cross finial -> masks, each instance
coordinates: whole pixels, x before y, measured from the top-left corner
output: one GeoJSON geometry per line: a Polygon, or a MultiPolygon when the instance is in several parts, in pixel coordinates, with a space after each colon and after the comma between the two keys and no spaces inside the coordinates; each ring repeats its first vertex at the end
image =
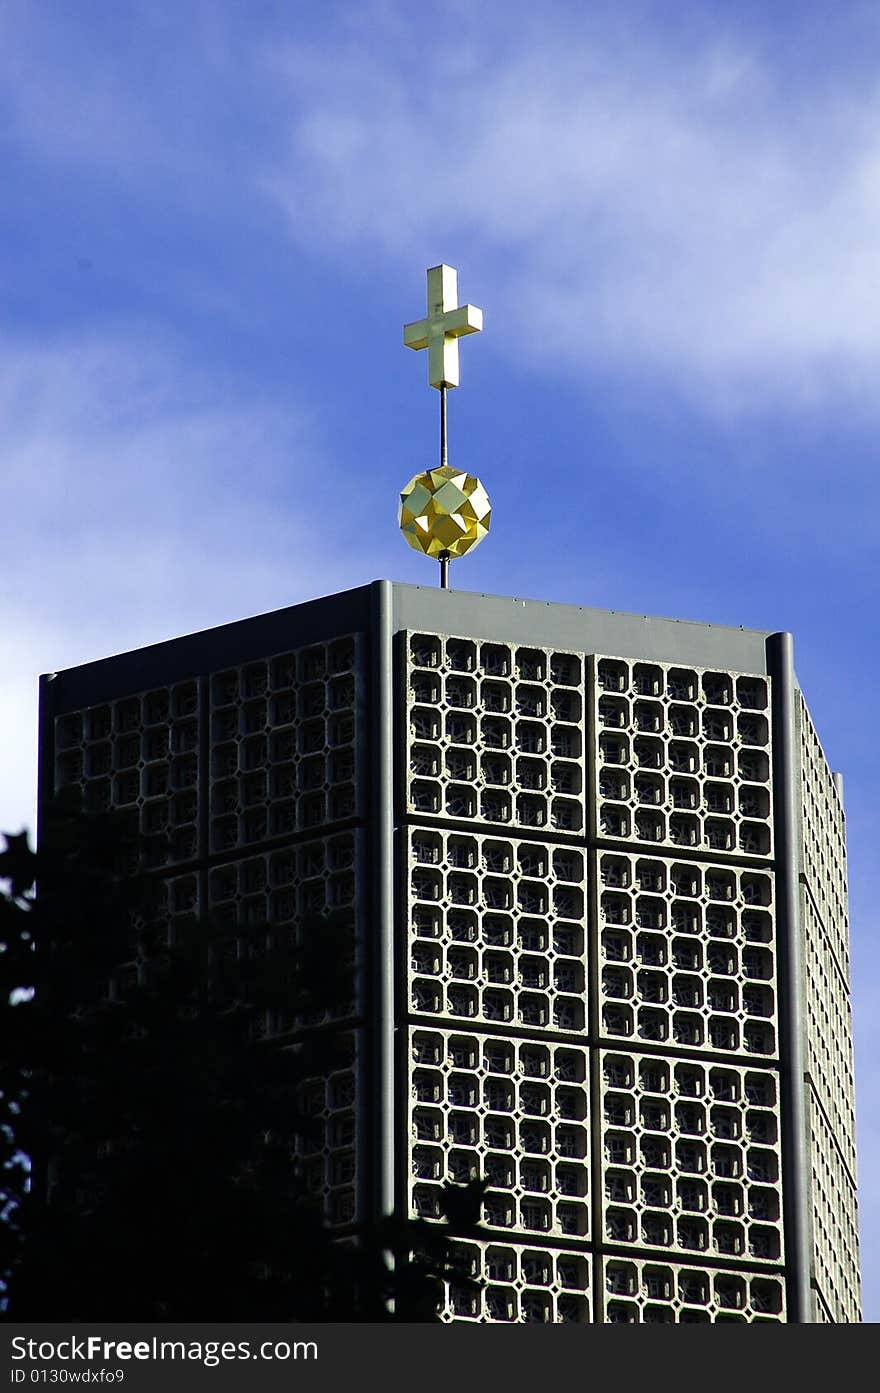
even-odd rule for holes
{"type": "Polygon", "coordinates": [[[416,350],[428,347],[428,379],[430,385],[439,389],[460,385],[458,337],[481,331],[483,326],[482,310],[468,304],[458,307],[457,272],[454,268],[442,264],[427,270],[427,317],[404,326],[404,345],[416,350]]]}

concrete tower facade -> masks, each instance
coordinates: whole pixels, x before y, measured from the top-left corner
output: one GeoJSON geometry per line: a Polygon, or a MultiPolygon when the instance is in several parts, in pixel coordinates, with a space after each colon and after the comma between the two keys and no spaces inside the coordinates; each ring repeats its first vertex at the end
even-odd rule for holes
{"type": "Polygon", "coordinates": [[[461,1244],[462,1271],[481,1285],[449,1284],[443,1314],[448,1320],[614,1322],[857,1321],[860,1317],[844,826],[841,783],[830,772],[794,672],[790,636],[382,582],[41,679],[41,808],[60,787],[79,785],[90,808],[120,810],[144,836],[158,893],[155,930],[172,940],[190,918],[211,915],[219,955],[271,953],[274,934],[325,908],[349,913],[358,935],[357,999],[330,1022],[265,1019],[264,1033],[281,1041],[317,1024],[340,1031],[346,1059],[311,1090],[310,1105],[323,1124],[298,1161],[340,1233],[383,1211],[438,1218],[442,1183],[488,1176],[484,1238],[461,1244]]]}

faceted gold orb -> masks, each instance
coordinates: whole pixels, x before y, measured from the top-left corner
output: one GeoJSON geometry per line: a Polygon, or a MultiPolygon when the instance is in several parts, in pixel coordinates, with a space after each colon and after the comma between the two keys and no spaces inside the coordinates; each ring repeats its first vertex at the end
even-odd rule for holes
{"type": "Polygon", "coordinates": [[[487,534],[490,526],[491,508],[489,497],[479,479],[450,466],[442,466],[416,475],[400,493],[399,525],[409,545],[435,559],[445,554],[452,558],[459,558],[480,543],[487,534]]]}

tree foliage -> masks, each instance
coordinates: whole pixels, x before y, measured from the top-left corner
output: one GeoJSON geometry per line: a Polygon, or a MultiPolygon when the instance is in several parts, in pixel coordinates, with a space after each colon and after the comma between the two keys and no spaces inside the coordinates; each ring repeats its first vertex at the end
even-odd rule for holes
{"type": "Polygon", "coordinates": [[[132,870],[138,850],[111,816],[91,817],[57,806],[37,854],[24,835],[6,838],[0,870],[7,887],[0,900],[0,1002],[10,1046],[0,1067],[3,1208],[8,1315],[20,1320],[434,1320],[439,1278],[457,1272],[452,1234],[476,1233],[485,1186],[446,1187],[444,1225],[386,1218],[341,1240],[326,1226],[297,1161],[297,1142],[315,1124],[301,1104],[305,1083],[337,1067],[346,1032],[340,1029],[305,1029],[280,1048],[255,1028],[267,1011],[281,1007],[302,1019],[331,1016],[352,995],[351,928],[343,918],[329,915],[273,938],[273,951],[225,962],[215,954],[216,931],[204,918],[172,946],[150,935],[154,878],[132,870]],[[119,972],[124,962],[137,962],[137,972],[119,972]]]}

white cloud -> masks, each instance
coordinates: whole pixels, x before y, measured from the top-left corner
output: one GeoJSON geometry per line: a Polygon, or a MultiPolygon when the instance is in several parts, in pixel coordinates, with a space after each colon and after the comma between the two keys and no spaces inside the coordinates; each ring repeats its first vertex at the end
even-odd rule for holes
{"type": "Polygon", "coordinates": [[[372,242],[397,259],[467,257],[471,285],[476,267],[502,343],[520,360],[548,359],[572,369],[639,368],[723,407],[779,400],[808,406],[843,393],[872,400],[880,352],[880,299],[871,292],[880,272],[880,88],[850,88],[843,72],[811,93],[785,89],[785,75],[756,50],[721,35],[679,47],[679,34],[591,32],[525,30],[520,46],[494,62],[475,38],[458,65],[442,47],[423,67],[407,66],[392,46],[329,52],[291,48],[270,60],[289,89],[290,148],[286,164],[266,172],[265,186],[284,208],[297,238],[351,246],[372,242]]]}
{"type": "Polygon", "coordinates": [[[316,592],[361,583],[370,562],[355,546],[333,558],[285,504],[286,488],[307,470],[310,500],[316,508],[334,478],[307,413],[234,403],[223,382],[209,387],[170,350],[161,351],[131,330],[124,340],[74,342],[37,348],[0,344],[0,416],[6,513],[2,566],[4,602],[0,691],[0,830],[32,826],[36,760],[37,675],[312,597],[316,592]]]}
{"type": "Polygon", "coordinates": [[[78,24],[47,25],[18,4],[0,32],[0,69],[12,143],[30,158],[109,172],[132,188],[203,210],[262,192],[283,209],[296,239],[337,260],[367,250],[411,268],[443,258],[460,264],[473,297],[484,299],[496,343],[523,367],[647,376],[716,409],[844,402],[873,408],[880,355],[880,299],[872,292],[880,270],[880,84],[863,57],[876,30],[867,11],[845,6],[822,63],[817,25],[800,18],[676,12],[644,0],[613,6],[441,5],[435,17],[378,1],[332,7],[319,26],[258,9],[257,22],[243,25],[233,8],[203,7],[172,20],[137,5],[127,39],[147,56],[143,74],[134,77],[119,32],[94,45],[78,24]]]}

